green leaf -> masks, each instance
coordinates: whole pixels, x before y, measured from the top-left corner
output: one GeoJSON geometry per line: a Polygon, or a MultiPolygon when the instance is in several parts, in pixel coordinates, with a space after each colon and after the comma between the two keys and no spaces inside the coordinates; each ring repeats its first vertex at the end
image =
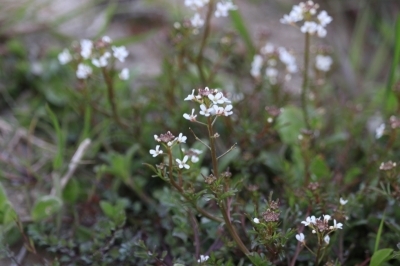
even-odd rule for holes
{"type": "Polygon", "coordinates": [[[9,202],[6,203],[6,204],[1,207],[0,216],[0,224],[6,225],[10,224],[14,224],[17,219],[17,214],[14,209],[11,203],[9,202]],[[4,215],[1,215],[2,214],[4,215]],[[2,216],[4,217],[1,217],[2,216]]]}
{"type": "MultiPolygon", "coordinates": [[[[395,83],[395,79],[396,79],[395,75],[398,65],[400,61],[400,15],[398,15],[395,27],[395,47],[394,51],[392,64],[387,83],[387,86],[384,100],[383,105],[385,107],[387,106],[387,102],[389,97],[389,95],[392,91],[393,87],[395,83]]],[[[387,109],[387,108],[383,110],[389,111],[387,109]]]]}
{"type": "Polygon", "coordinates": [[[31,214],[34,221],[39,221],[45,219],[49,217],[60,210],[62,206],[62,200],[59,198],[55,196],[48,195],[40,198],[35,204],[32,210],[31,214]]]}
{"type": "Polygon", "coordinates": [[[75,179],[70,179],[66,186],[65,187],[62,193],[62,197],[64,201],[70,203],[74,203],[77,201],[80,191],[80,187],[77,180],[75,179]]]}
{"type": "Polygon", "coordinates": [[[7,201],[8,203],[7,194],[6,196],[5,190],[1,183],[0,184],[0,207],[2,207],[4,203],[5,204],[7,201]]]}
{"type": "Polygon", "coordinates": [[[113,219],[115,215],[114,206],[110,203],[106,201],[100,201],[100,206],[105,215],[110,218],[113,219]]]}
{"type": "Polygon", "coordinates": [[[386,248],[388,249],[382,249],[374,252],[370,262],[370,266],[379,266],[386,261],[390,259],[390,256],[393,251],[393,249],[392,249],[386,248]]]}
{"type": "Polygon", "coordinates": [[[378,252],[377,251],[379,247],[379,244],[382,233],[384,221],[385,219],[385,213],[383,213],[380,225],[378,231],[377,236],[375,241],[375,245],[374,252],[378,252]]]}
{"type": "Polygon", "coordinates": [[[287,144],[294,144],[298,142],[298,137],[301,133],[301,129],[305,128],[304,120],[302,115],[302,111],[298,108],[294,106],[286,106],[283,111],[280,115],[277,120],[277,130],[283,142],[287,144]]]}
{"type": "Polygon", "coordinates": [[[251,39],[251,37],[243,19],[239,11],[237,10],[234,10],[230,11],[230,16],[233,26],[237,31],[245,43],[247,47],[247,49],[251,54],[255,54],[255,49],[251,39]]]}
{"type": "Polygon", "coordinates": [[[316,177],[318,181],[321,178],[325,178],[329,176],[330,176],[330,170],[325,161],[321,156],[317,156],[313,158],[313,159],[310,166],[310,170],[316,177]]]}
{"type": "Polygon", "coordinates": [[[57,117],[48,105],[46,105],[46,110],[49,115],[57,136],[57,147],[58,147],[56,156],[55,157],[53,163],[53,169],[55,170],[59,170],[63,164],[64,145],[64,141],[63,134],[59,125],[59,121],[58,121],[57,117]]]}

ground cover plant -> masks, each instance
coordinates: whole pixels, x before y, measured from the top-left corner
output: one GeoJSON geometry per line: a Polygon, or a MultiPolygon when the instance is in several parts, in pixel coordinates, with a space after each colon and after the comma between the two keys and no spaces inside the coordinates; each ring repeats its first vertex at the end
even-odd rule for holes
{"type": "MultiPolygon", "coordinates": [[[[12,29],[15,22],[33,13],[31,3],[22,3],[0,14],[0,54],[1,117],[0,125],[0,256],[2,265],[344,265],[398,265],[400,256],[400,192],[398,167],[400,86],[398,65],[400,61],[400,19],[398,6],[360,0],[356,9],[347,3],[307,1],[272,5],[281,13],[277,21],[294,34],[299,42],[287,44],[277,43],[271,34],[252,34],[241,11],[242,2],[226,0],[179,0],[179,11],[166,24],[167,38],[162,50],[161,72],[149,80],[130,64],[130,47],[152,33],[127,38],[110,38],[106,29],[125,5],[92,1],[105,9],[106,22],[96,34],[80,39],[69,39],[54,32],[48,27],[27,30],[45,32],[53,42],[32,62],[32,41],[12,29]],[[342,47],[329,37],[333,26],[347,15],[353,19],[352,40],[348,47],[342,47]]],[[[50,24],[67,23],[77,11],[50,24]]]]}

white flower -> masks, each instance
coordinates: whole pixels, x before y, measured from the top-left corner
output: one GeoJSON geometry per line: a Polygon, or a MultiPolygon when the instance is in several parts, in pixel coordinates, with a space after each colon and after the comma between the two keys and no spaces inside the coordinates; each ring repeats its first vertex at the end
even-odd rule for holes
{"type": "Polygon", "coordinates": [[[276,78],[278,75],[278,70],[275,68],[271,67],[267,67],[265,72],[266,76],[270,79],[276,79],[276,78]]]}
{"type": "Polygon", "coordinates": [[[236,10],[237,8],[238,7],[231,2],[218,2],[216,6],[215,16],[218,17],[227,17],[230,10],[236,10]]]}
{"type": "Polygon", "coordinates": [[[253,221],[254,223],[259,224],[260,222],[258,218],[254,218],[253,221]]]}
{"type": "Polygon", "coordinates": [[[275,49],[274,45],[270,43],[266,43],[264,47],[262,47],[260,51],[261,51],[262,54],[268,54],[273,53],[275,49]]]}
{"type": "Polygon", "coordinates": [[[197,163],[199,161],[199,157],[195,155],[192,155],[191,158],[192,163],[197,163]]]}
{"type": "Polygon", "coordinates": [[[305,237],[303,233],[299,233],[301,234],[296,234],[296,236],[295,236],[298,241],[304,243],[305,237]]]}
{"type": "Polygon", "coordinates": [[[329,16],[325,10],[321,11],[318,15],[317,18],[319,21],[320,25],[324,27],[332,21],[332,17],[329,16]]]}
{"type": "Polygon", "coordinates": [[[342,226],[344,225],[341,223],[337,223],[335,219],[334,220],[334,225],[329,227],[331,228],[329,229],[343,229],[342,226]]]}
{"type": "Polygon", "coordinates": [[[327,31],[326,30],[323,26],[319,25],[317,27],[317,33],[318,37],[323,38],[327,35],[327,31]]]}
{"type": "Polygon", "coordinates": [[[375,134],[375,138],[378,139],[382,137],[384,133],[385,129],[385,125],[383,122],[377,129],[376,127],[375,134]]]}
{"type": "Polygon", "coordinates": [[[341,206],[342,205],[346,205],[348,201],[349,200],[344,200],[341,196],[340,201],[341,206]]]}
{"type": "Polygon", "coordinates": [[[305,21],[302,27],[300,28],[301,32],[306,33],[308,33],[312,35],[316,33],[318,29],[318,24],[316,22],[310,21],[305,21]]]}
{"type": "Polygon", "coordinates": [[[232,105],[228,105],[226,106],[225,106],[223,114],[224,116],[228,116],[234,113],[232,112],[234,111],[231,111],[233,107],[232,105]]]}
{"type": "Polygon", "coordinates": [[[261,55],[256,54],[253,59],[251,66],[251,70],[250,72],[253,77],[256,78],[260,76],[260,72],[263,64],[263,59],[261,55]]]}
{"type": "Polygon", "coordinates": [[[92,74],[92,68],[90,66],[80,63],[82,64],[79,64],[76,72],[77,78],[81,79],[85,79],[92,74]]]}
{"type": "Polygon", "coordinates": [[[80,41],[81,51],[80,53],[83,58],[86,59],[90,58],[92,50],[93,44],[91,40],[84,39],[80,41]]]}
{"type": "Polygon", "coordinates": [[[112,48],[113,52],[113,56],[119,60],[120,62],[124,62],[126,57],[128,56],[128,51],[127,51],[125,46],[121,46],[119,47],[113,46],[112,48]]]}
{"type": "Polygon", "coordinates": [[[202,19],[199,13],[195,13],[193,17],[190,19],[191,25],[195,28],[201,28],[204,24],[204,19],[202,19]]]}
{"type": "Polygon", "coordinates": [[[193,122],[197,120],[196,119],[197,115],[194,114],[195,109],[192,109],[192,111],[191,115],[185,113],[183,116],[184,118],[193,122]]]}
{"type": "Polygon", "coordinates": [[[203,104],[201,104],[200,107],[201,111],[199,112],[202,116],[203,115],[207,117],[210,116],[211,112],[215,111],[214,110],[213,108],[208,108],[203,104]]]}
{"type": "Polygon", "coordinates": [[[195,91],[193,88],[192,92],[193,93],[189,95],[183,100],[186,101],[188,101],[186,100],[190,101],[195,99],[194,92],[195,91]]]}
{"type": "Polygon", "coordinates": [[[299,5],[294,5],[292,8],[291,12],[287,15],[285,14],[283,18],[279,19],[282,24],[292,24],[297,22],[303,20],[303,16],[304,8],[299,5]]]}
{"type": "Polygon", "coordinates": [[[154,139],[158,142],[161,142],[161,139],[157,136],[159,135],[154,135],[154,139]]]}
{"type": "Polygon", "coordinates": [[[219,105],[214,105],[212,106],[213,110],[211,113],[213,115],[215,115],[220,116],[224,114],[224,108],[222,107],[217,106],[219,105]]]}
{"type": "Polygon", "coordinates": [[[92,64],[99,68],[104,67],[106,67],[108,62],[108,58],[112,55],[108,52],[104,53],[99,59],[93,58],[92,60],[92,64]]]}
{"type": "Polygon", "coordinates": [[[176,159],[177,164],[178,162],[178,167],[182,169],[183,168],[189,169],[191,167],[187,164],[186,163],[189,157],[186,154],[183,159],[184,160],[176,159]]]}
{"type": "Polygon", "coordinates": [[[326,235],[324,238],[325,243],[328,245],[330,241],[330,239],[329,235],[326,235]]]}
{"type": "Polygon", "coordinates": [[[325,221],[329,221],[331,218],[331,216],[329,215],[323,215],[324,222],[325,221]]]}
{"type": "Polygon", "coordinates": [[[101,40],[106,43],[111,43],[112,41],[112,39],[108,36],[103,36],[101,40]]]}
{"type": "Polygon", "coordinates": [[[204,256],[205,255],[200,255],[200,259],[197,260],[198,263],[202,263],[207,261],[209,258],[209,256],[208,255],[204,256]]]}
{"type": "Polygon", "coordinates": [[[213,103],[214,104],[223,104],[225,102],[223,94],[220,92],[219,92],[214,95],[213,94],[209,94],[208,97],[213,103]]]}
{"type": "Polygon", "coordinates": [[[206,5],[209,1],[210,0],[185,0],[184,4],[188,7],[195,10],[201,8],[206,5]]]}
{"type": "Polygon", "coordinates": [[[306,221],[305,221],[300,222],[306,226],[309,226],[311,224],[316,224],[316,217],[314,216],[310,216],[312,217],[308,217],[307,216],[306,221]]]}
{"type": "Polygon", "coordinates": [[[152,149],[149,151],[151,155],[152,153],[153,157],[155,157],[163,153],[162,149],[161,151],[160,149],[159,151],[160,145],[157,145],[155,150],[152,149]]]}
{"type": "Polygon", "coordinates": [[[329,71],[333,62],[332,58],[330,56],[318,55],[317,55],[315,59],[316,61],[316,67],[318,70],[326,72],[329,71]]]}
{"type": "Polygon", "coordinates": [[[129,70],[127,68],[123,68],[121,72],[119,74],[119,78],[122,80],[128,80],[129,78],[129,70]]]}
{"type": "Polygon", "coordinates": [[[178,143],[186,143],[186,141],[187,137],[185,135],[184,137],[182,133],[180,133],[178,137],[176,137],[174,141],[176,141],[178,143]]]}
{"type": "Polygon", "coordinates": [[[60,64],[64,65],[68,63],[72,60],[72,57],[68,49],[64,49],[58,56],[58,61],[59,59],[60,64]]]}

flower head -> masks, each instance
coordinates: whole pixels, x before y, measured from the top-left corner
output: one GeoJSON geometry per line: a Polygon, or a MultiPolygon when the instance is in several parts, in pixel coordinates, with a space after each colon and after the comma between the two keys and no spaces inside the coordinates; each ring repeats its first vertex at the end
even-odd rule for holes
{"type": "Polygon", "coordinates": [[[76,73],[77,77],[77,78],[81,79],[85,79],[89,77],[92,73],[92,68],[90,66],[80,63],[78,66],[76,73]]]}
{"type": "Polygon", "coordinates": [[[349,200],[344,200],[341,196],[340,201],[341,206],[342,205],[346,205],[348,201],[349,200]]]}
{"type": "Polygon", "coordinates": [[[302,243],[306,242],[305,241],[305,237],[303,233],[299,233],[301,234],[296,234],[296,236],[295,236],[298,241],[302,243]]]}
{"type": "Polygon", "coordinates": [[[185,135],[184,137],[182,133],[180,133],[178,137],[176,137],[174,141],[176,141],[178,143],[185,143],[187,138],[185,135]]]}
{"type": "Polygon", "coordinates": [[[329,56],[321,55],[317,55],[315,59],[316,60],[315,65],[318,70],[325,72],[329,71],[333,62],[332,58],[329,56]]]}
{"type": "Polygon", "coordinates": [[[216,6],[215,16],[218,17],[227,17],[230,10],[236,10],[237,8],[238,7],[231,2],[227,1],[228,2],[218,2],[216,6]]]}
{"type": "Polygon", "coordinates": [[[113,56],[119,60],[120,62],[124,62],[126,57],[128,56],[128,52],[125,46],[121,46],[119,47],[113,46],[112,48],[113,52],[113,56]]]}
{"type": "Polygon", "coordinates": [[[309,226],[311,224],[316,224],[316,217],[314,216],[309,217],[311,216],[307,217],[306,219],[307,220],[300,222],[306,226],[309,226]]]}
{"type": "Polygon", "coordinates": [[[121,72],[119,74],[119,78],[122,80],[128,80],[129,78],[129,70],[127,68],[123,68],[121,72]]]}
{"type": "Polygon", "coordinates": [[[72,60],[72,57],[68,49],[65,49],[58,55],[58,59],[61,64],[64,65],[68,63],[72,60]]]}
{"type": "Polygon", "coordinates": [[[152,156],[153,154],[153,157],[155,157],[163,153],[162,149],[161,151],[160,149],[159,151],[160,145],[157,145],[155,150],[153,149],[152,149],[149,151],[152,156]]]}
{"type": "Polygon", "coordinates": [[[93,42],[90,40],[84,39],[80,41],[81,51],[80,53],[83,58],[86,59],[90,58],[92,51],[93,46],[93,42]]]}
{"type": "Polygon", "coordinates": [[[330,239],[329,235],[326,235],[324,238],[325,243],[328,245],[330,241],[330,239]]]}
{"type": "Polygon", "coordinates": [[[195,110],[196,109],[192,109],[192,111],[191,115],[190,115],[186,113],[183,115],[184,118],[193,122],[197,120],[196,119],[197,115],[194,114],[195,110]]]}
{"type": "Polygon", "coordinates": [[[199,13],[195,13],[193,17],[190,19],[191,25],[195,28],[201,28],[204,24],[204,19],[202,19],[199,13]]]}
{"type": "Polygon", "coordinates": [[[259,224],[260,222],[258,218],[254,218],[253,221],[254,223],[259,224]]]}
{"type": "Polygon", "coordinates": [[[208,255],[204,256],[205,255],[200,255],[200,259],[197,260],[198,263],[202,263],[207,261],[209,258],[209,256],[208,255]]]}
{"type": "Polygon", "coordinates": [[[184,160],[176,159],[177,164],[178,162],[178,166],[180,169],[184,168],[188,169],[191,167],[187,164],[186,163],[189,157],[186,154],[183,159],[184,160]]]}
{"type": "Polygon", "coordinates": [[[330,229],[336,230],[337,229],[343,229],[342,226],[344,225],[342,223],[338,223],[337,224],[336,219],[334,219],[334,225],[329,227],[331,228],[330,229]]]}

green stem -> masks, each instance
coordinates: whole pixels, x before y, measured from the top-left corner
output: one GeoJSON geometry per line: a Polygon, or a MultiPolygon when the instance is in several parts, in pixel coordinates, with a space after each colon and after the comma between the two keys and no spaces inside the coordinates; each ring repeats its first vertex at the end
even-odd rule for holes
{"type": "MultiPolygon", "coordinates": [[[[231,222],[230,218],[229,201],[229,196],[225,201],[221,201],[218,205],[224,218],[225,224],[230,234],[240,249],[246,256],[251,255],[249,251],[242,241],[231,222]]],[[[209,135],[211,152],[213,171],[214,176],[218,179],[219,178],[218,167],[218,161],[216,151],[215,139],[212,125],[212,121],[211,117],[207,117],[208,127],[207,125],[209,135]]],[[[224,190],[225,192],[229,190],[229,186],[227,182],[224,182],[224,190]]]]}
{"type": "Polygon", "coordinates": [[[305,124],[307,129],[310,129],[309,116],[308,117],[307,104],[307,92],[309,79],[308,74],[309,64],[310,44],[310,34],[306,32],[305,37],[304,60],[303,79],[301,96],[301,100],[302,108],[305,124]]]}
{"type": "Polygon", "coordinates": [[[108,100],[111,106],[112,114],[114,119],[117,123],[118,125],[124,129],[129,129],[129,127],[127,124],[123,123],[118,114],[116,101],[115,97],[113,81],[106,68],[102,67],[104,68],[101,68],[104,79],[106,83],[107,90],[108,96],[108,100]]]}
{"type": "Polygon", "coordinates": [[[203,67],[203,54],[210,32],[210,23],[212,16],[212,15],[214,8],[214,0],[210,0],[209,5],[208,3],[208,8],[206,16],[204,31],[201,41],[200,47],[195,61],[200,77],[201,84],[202,86],[206,86],[205,82],[206,83],[207,79],[206,79],[203,67]]]}

